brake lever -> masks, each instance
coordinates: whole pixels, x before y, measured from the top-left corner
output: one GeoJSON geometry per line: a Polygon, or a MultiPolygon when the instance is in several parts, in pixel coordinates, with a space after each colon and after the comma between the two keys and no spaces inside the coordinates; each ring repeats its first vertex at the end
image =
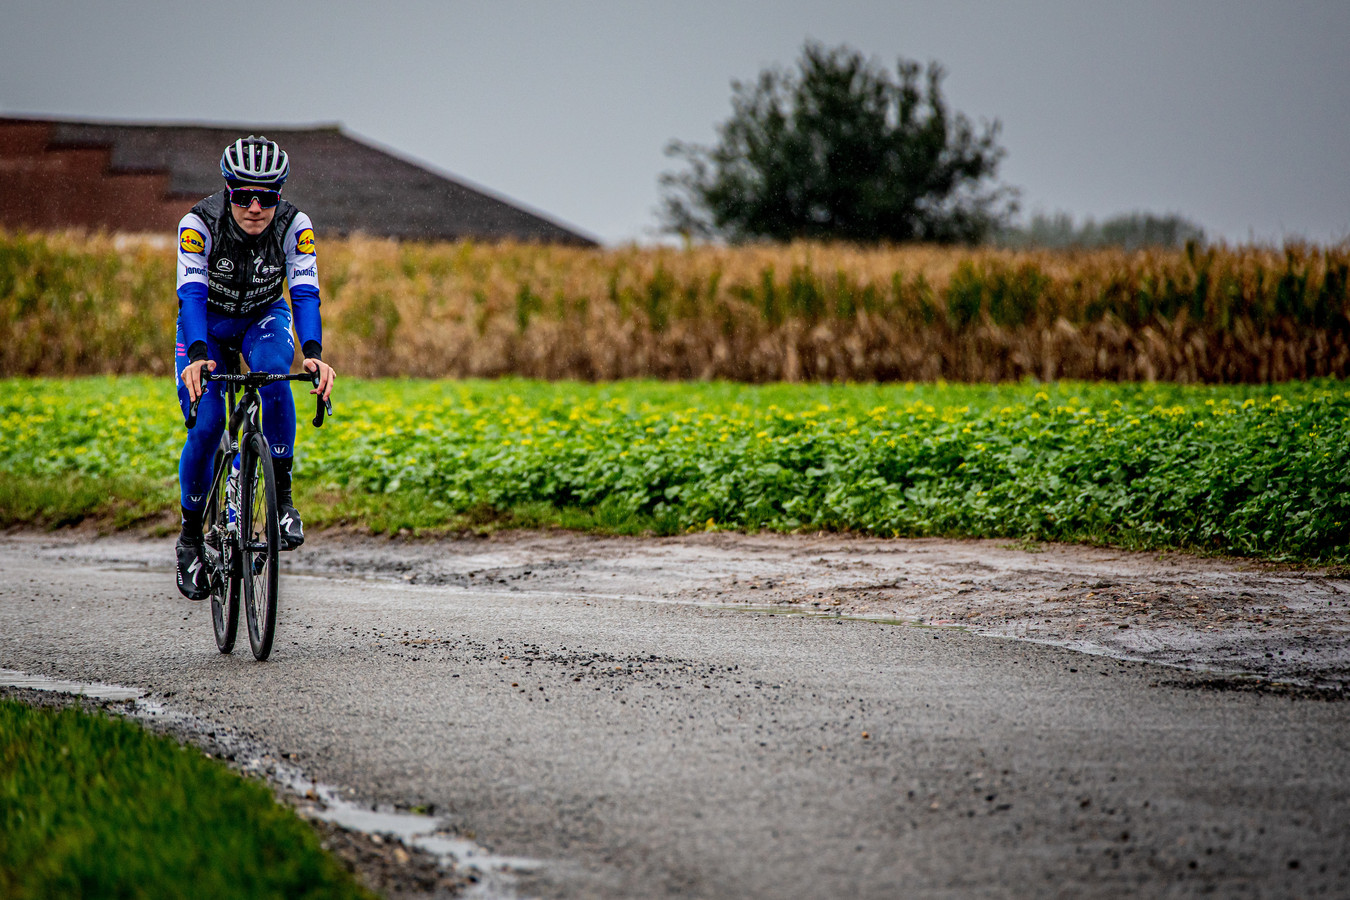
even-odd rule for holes
{"type": "MultiPolygon", "coordinates": [[[[316,396],[316,414],[312,422],[315,428],[321,427],[326,412],[328,416],[332,417],[332,407],[331,400],[324,398],[321,393],[316,396]]],[[[311,382],[317,390],[319,383],[319,376],[316,371],[312,376],[311,382]]]]}
{"type": "Polygon", "coordinates": [[[198,417],[198,408],[201,400],[204,395],[206,383],[212,380],[210,371],[204,368],[200,372],[202,391],[195,400],[191,403],[186,420],[186,429],[190,430],[194,428],[198,417]]]}

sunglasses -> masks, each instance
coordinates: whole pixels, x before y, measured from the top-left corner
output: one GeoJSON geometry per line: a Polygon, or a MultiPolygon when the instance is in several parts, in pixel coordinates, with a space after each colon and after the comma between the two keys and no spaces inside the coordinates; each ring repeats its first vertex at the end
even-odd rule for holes
{"type": "Polygon", "coordinates": [[[260,188],[229,188],[228,193],[231,204],[247,209],[255,199],[262,209],[270,209],[278,205],[280,191],[260,188]]]}

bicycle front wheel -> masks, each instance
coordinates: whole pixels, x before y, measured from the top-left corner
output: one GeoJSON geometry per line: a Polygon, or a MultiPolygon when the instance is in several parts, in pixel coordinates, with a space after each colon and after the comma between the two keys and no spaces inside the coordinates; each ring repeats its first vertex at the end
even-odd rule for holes
{"type": "Polygon", "coordinates": [[[280,533],[277,513],[275,480],[269,446],[262,435],[254,433],[245,444],[241,460],[241,508],[239,519],[243,591],[250,644],[256,659],[265,660],[270,655],[274,637],[277,608],[280,533]]]}
{"type": "Polygon", "coordinates": [[[213,481],[203,516],[204,539],[213,569],[211,599],[212,622],[217,646],[221,653],[231,653],[236,639],[241,588],[241,574],[236,534],[229,521],[226,496],[227,482],[232,463],[232,454],[227,454],[223,449],[217,451],[213,467],[213,481]]]}

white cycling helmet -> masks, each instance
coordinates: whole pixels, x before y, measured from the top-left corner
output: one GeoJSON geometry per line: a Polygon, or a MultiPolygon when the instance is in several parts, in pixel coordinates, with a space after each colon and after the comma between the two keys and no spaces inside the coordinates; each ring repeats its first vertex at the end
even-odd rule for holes
{"type": "Polygon", "coordinates": [[[288,155],[275,143],[262,136],[250,136],[239,139],[225,149],[221,159],[221,171],[225,179],[233,184],[249,184],[267,186],[279,190],[286,181],[289,171],[288,155]]]}

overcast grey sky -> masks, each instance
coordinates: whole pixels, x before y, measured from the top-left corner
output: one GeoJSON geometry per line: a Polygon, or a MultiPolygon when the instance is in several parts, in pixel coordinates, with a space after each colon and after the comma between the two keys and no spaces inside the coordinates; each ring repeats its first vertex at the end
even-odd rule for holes
{"type": "Polygon", "coordinates": [[[847,0],[772,2],[397,2],[82,2],[7,0],[0,24],[0,113],[117,120],[300,124],[338,122],[357,135],[525,204],[611,243],[654,238],[659,173],[676,165],[661,152],[671,138],[709,144],[730,110],[731,80],[750,80],[765,66],[794,63],[806,38],[852,45],[891,67],[898,55],[945,65],[948,103],[977,122],[997,118],[1003,123],[1000,181],[1021,188],[1024,209],[1101,218],[1132,210],[1181,213],[1231,243],[1299,236],[1322,242],[1350,237],[1350,3],[1285,0],[910,2],[847,0]]]}

